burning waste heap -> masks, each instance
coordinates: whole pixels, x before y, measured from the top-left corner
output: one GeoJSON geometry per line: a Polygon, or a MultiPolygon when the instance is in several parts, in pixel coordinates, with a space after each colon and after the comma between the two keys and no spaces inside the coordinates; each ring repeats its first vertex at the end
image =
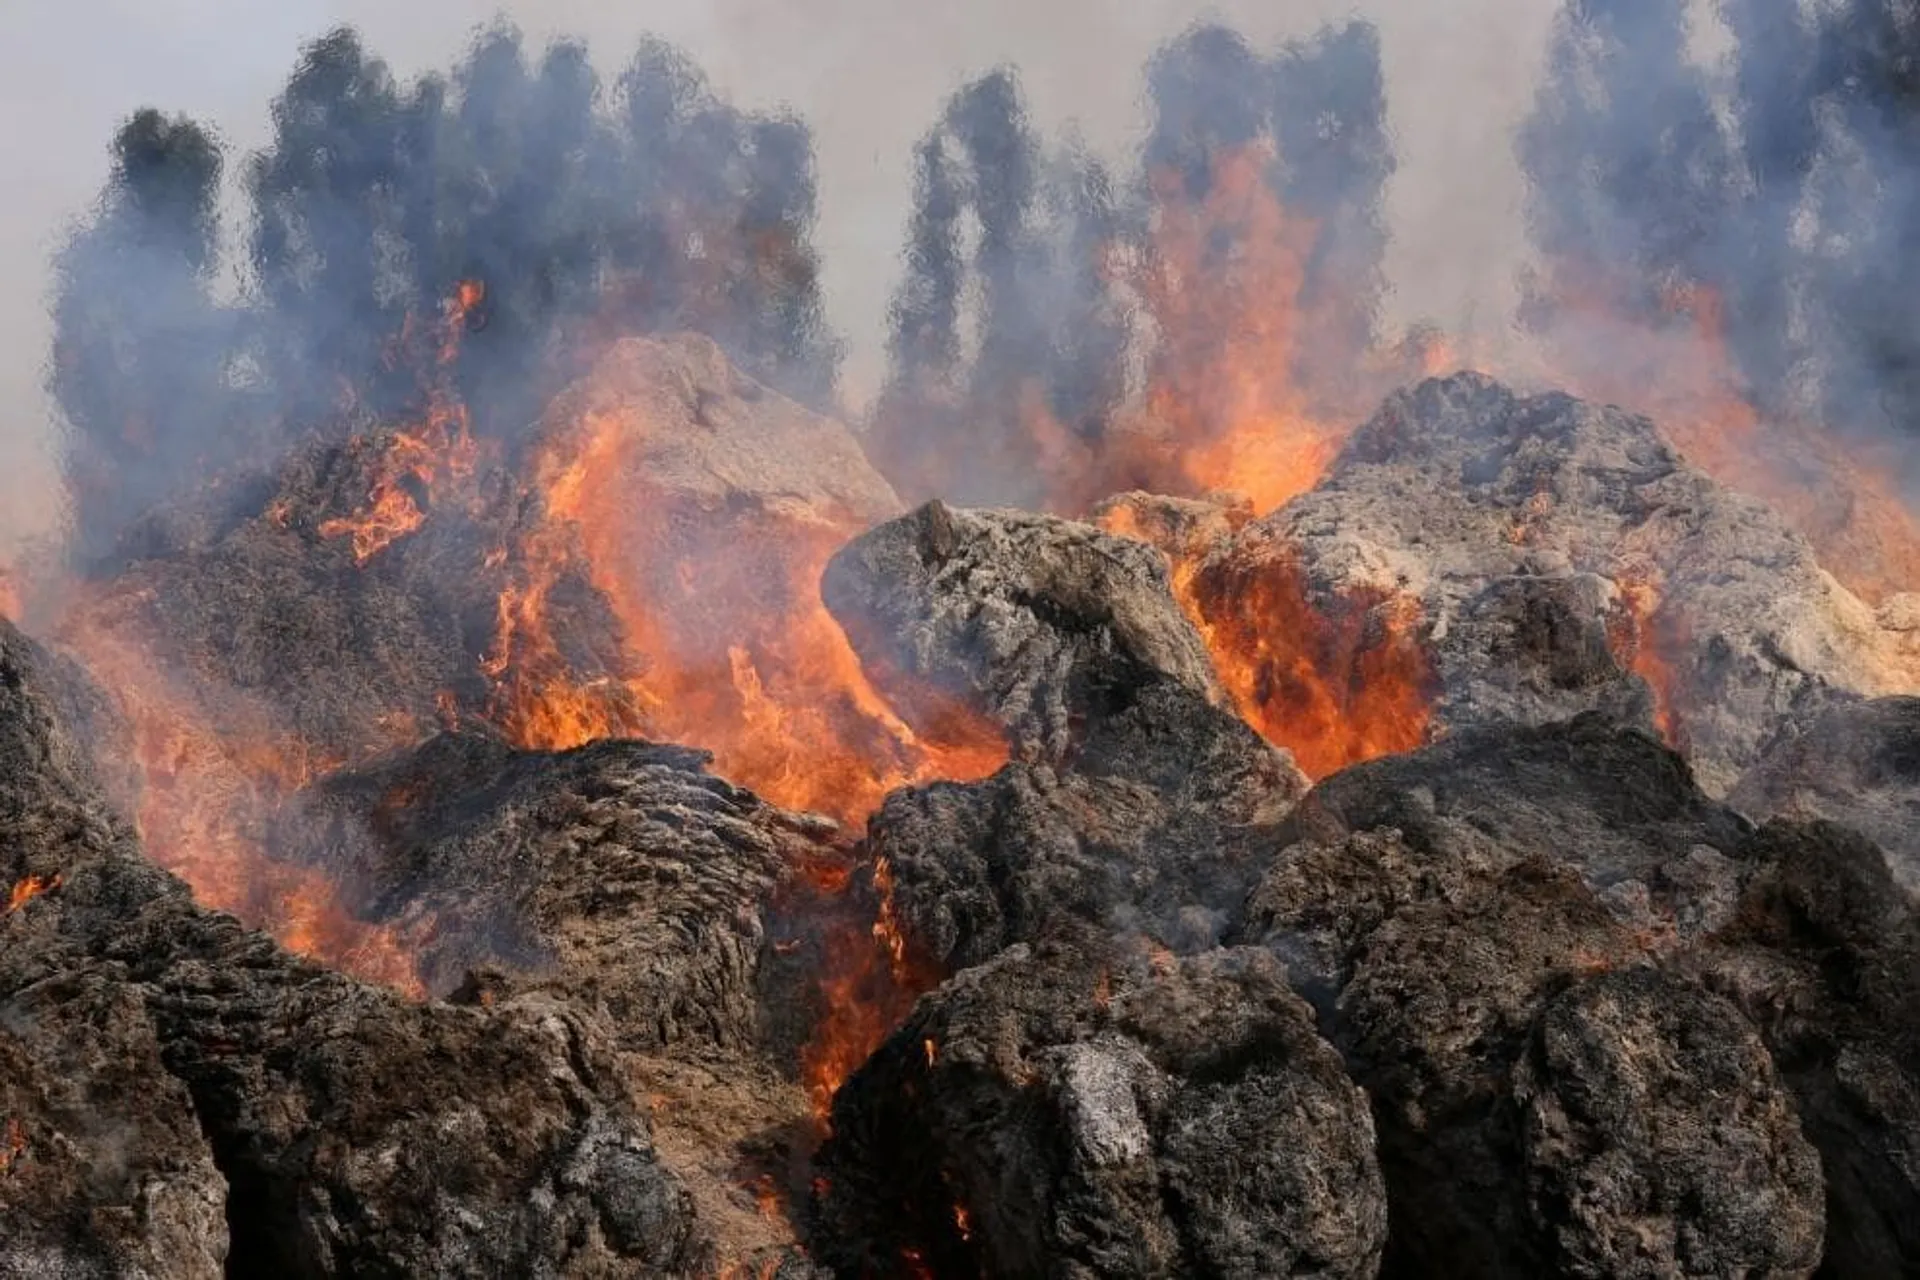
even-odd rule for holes
{"type": "MultiPolygon", "coordinates": [[[[487,32],[452,79],[401,87],[344,32],[312,46],[275,108],[276,141],[249,166],[254,293],[231,305],[208,292],[221,154],[194,125],[143,112],[117,138],[114,183],[63,259],[54,385],[73,428],[71,570],[0,577],[0,675],[0,1275],[1318,1275],[1885,1275],[1920,1266],[1920,801],[1920,560],[1897,479],[1809,449],[1808,414],[1871,431],[1830,350],[1798,350],[1826,399],[1763,380],[1766,292],[1705,243],[1677,251],[1670,214],[1715,199],[1750,220],[1727,139],[1689,192],[1545,185],[1630,168],[1634,104],[1544,92],[1521,153],[1541,185],[1540,349],[1593,339],[1639,364],[1564,369],[1585,399],[1459,372],[1436,341],[1378,341],[1379,189],[1390,171],[1375,37],[1359,23],[1265,56],[1218,27],[1181,36],[1147,70],[1155,123],[1136,176],[1037,137],[1007,71],[968,85],[926,135],[886,393],[857,428],[840,420],[808,236],[813,197],[805,126],[731,109],[670,49],[643,45],[605,110],[583,51],[561,44],[530,68],[512,31],[487,32]],[[1809,469],[1854,495],[1844,510],[1804,500],[1809,469]]],[[[1690,74],[1653,9],[1583,4],[1561,23],[1555,66],[1608,85],[1652,65],[1683,109],[1690,74]]],[[[1867,67],[1903,32],[1832,20],[1798,35],[1867,67]]],[[[1862,82],[1803,67],[1807,111],[1845,117],[1862,82]]],[[[1832,261],[1788,264],[1830,306],[1848,282],[1832,261]]],[[[1745,74],[1775,54],[1734,4],[1745,74]]],[[[1755,170],[1778,189],[1808,176],[1756,149],[1755,170]]]]}

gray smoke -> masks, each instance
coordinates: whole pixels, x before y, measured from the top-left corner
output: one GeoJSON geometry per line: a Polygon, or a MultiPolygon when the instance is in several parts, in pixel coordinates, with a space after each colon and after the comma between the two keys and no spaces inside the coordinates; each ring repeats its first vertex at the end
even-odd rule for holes
{"type": "Polygon", "coordinates": [[[1557,18],[1546,80],[1522,134],[1521,159],[1531,183],[1531,223],[1550,275],[1532,321],[1551,333],[1558,301],[1583,291],[1647,330],[1695,323],[1695,300],[1710,291],[1744,390],[1765,413],[1816,423],[1841,437],[1905,437],[1920,431],[1920,112],[1920,14],[1896,0],[1839,0],[1812,6],[1793,0],[1721,0],[1727,51],[1712,63],[1686,56],[1689,7],[1680,0],[1572,0],[1557,18]]]}
{"type": "Polygon", "coordinates": [[[831,396],[839,350],[826,328],[811,237],[816,193],[809,131],[793,117],[744,114],[717,96],[691,60],[659,40],[643,40],[615,83],[603,89],[582,45],[561,42],[531,60],[513,27],[484,31],[450,75],[400,83],[351,29],[339,28],[306,46],[271,110],[271,141],[245,160],[247,290],[229,306],[212,297],[221,148],[209,129],[143,109],[115,134],[113,167],[95,213],[58,255],[50,386],[71,430],[65,451],[74,547],[84,565],[112,552],[129,521],[239,462],[267,462],[295,439],[338,437],[363,420],[403,420],[425,413],[432,387],[449,379],[480,433],[511,443],[576,369],[581,334],[697,329],[721,341],[740,365],[792,396],[824,406],[831,396]],[[433,319],[448,298],[479,281],[455,365],[448,369],[433,319]]]}
{"type": "MultiPolygon", "coordinates": [[[[647,30],[685,49],[708,73],[718,95],[768,117],[790,102],[816,135],[821,297],[848,346],[840,393],[857,406],[879,389],[888,306],[911,206],[915,144],[955,87],[1002,64],[1018,66],[1035,126],[1052,139],[1076,119],[1092,154],[1113,166],[1137,145],[1148,121],[1138,72],[1154,49],[1206,12],[1189,0],[1151,0],[1119,7],[1088,0],[1032,6],[1001,0],[949,13],[852,0],[797,7],[747,0],[617,10],[583,0],[506,8],[526,26],[525,57],[536,65],[553,37],[583,37],[605,92],[647,30]]],[[[0,101],[21,126],[0,137],[13,187],[0,210],[0,343],[0,498],[0,545],[53,523],[62,491],[50,467],[60,423],[42,393],[50,334],[51,260],[71,221],[102,188],[112,133],[143,102],[188,115],[215,130],[226,150],[225,259],[209,280],[209,294],[225,307],[245,293],[247,155],[272,141],[268,102],[282,90],[300,43],[349,21],[403,83],[456,62],[471,30],[494,14],[494,0],[426,0],[403,7],[363,0],[256,7],[229,0],[135,4],[106,0],[79,11],[9,5],[0,18],[0,101]]],[[[1388,311],[1397,322],[1429,312],[1452,327],[1503,328],[1512,265],[1519,252],[1517,186],[1505,139],[1536,72],[1547,10],[1526,0],[1464,0],[1437,14],[1433,6],[1391,3],[1365,6],[1379,28],[1401,171],[1389,188],[1388,311]]],[[[1264,49],[1343,17],[1351,5],[1312,0],[1280,6],[1233,0],[1213,12],[1264,49]]],[[[1079,396],[1099,394],[1090,375],[1079,396]]]]}

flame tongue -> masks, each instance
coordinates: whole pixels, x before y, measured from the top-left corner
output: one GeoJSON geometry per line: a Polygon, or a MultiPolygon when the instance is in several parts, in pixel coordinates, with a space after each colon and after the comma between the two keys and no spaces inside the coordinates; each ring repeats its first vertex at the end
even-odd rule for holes
{"type": "Polygon", "coordinates": [[[6,913],[10,914],[23,908],[29,901],[60,886],[64,880],[60,872],[49,876],[29,875],[16,882],[10,890],[6,913]]]}
{"type": "Polygon", "coordinates": [[[363,565],[396,541],[420,529],[427,517],[416,494],[428,495],[438,479],[466,479],[473,474],[477,453],[466,406],[450,380],[470,318],[486,296],[480,281],[462,281],[446,305],[440,322],[431,375],[424,388],[426,409],[420,422],[409,430],[396,431],[386,438],[372,464],[372,479],[366,505],[356,513],[324,521],[318,529],[323,538],[350,537],[356,563],[363,565]]]}
{"type": "Polygon", "coordinates": [[[1660,594],[1643,573],[1631,571],[1622,574],[1618,581],[1621,609],[1608,628],[1608,643],[1616,659],[1645,680],[1654,695],[1654,725],[1665,743],[1678,749],[1684,745],[1675,704],[1679,687],[1677,673],[1667,654],[1679,647],[1667,633],[1675,624],[1660,613],[1660,594]]]}
{"type": "Polygon", "coordinates": [[[276,716],[230,692],[228,715],[216,720],[156,658],[141,620],[144,598],[104,595],[85,601],[69,616],[63,638],[85,657],[90,671],[113,693],[131,732],[127,750],[137,793],[124,797],[150,859],[184,879],[202,904],[233,913],[267,931],[291,951],[326,961],[349,972],[417,995],[419,988],[409,956],[391,931],[356,920],[338,904],[339,887],[318,870],[294,866],[268,857],[265,846],[268,822],[285,798],[342,760],[323,755],[303,740],[275,731],[276,716]]]}
{"type": "Polygon", "coordinates": [[[519,746],[561,750],[606,736],[637,735],[698,744],[714,752],[717,772],[786,807],[825,812],[846,821],[860,821],[895,787],[933,777],[983,777],[1006,757],[998,735],[982,729],[951,743],[926,743],[904,724],[867,680],[850,645],[819,599],[818,581],[828,559],[863,523],[832,508],[798,502],[752,501],[715,514],[647,481],[645,421],[636,413],[597,411],[558,433],[537,456],[533,473],[539,513],[520,543],[516,580],[499,599],[495,640],[483,666],[496,683],[493,717],[519,746]],[[606,601],[618,633],[615,649],[586,671],[564,649],[560,597],[584,584],[606,601]]]}
{"type": "Polygon", "coordinates": [[[1416,748],[1426,740],[1436,677],[1419,637],[1421,610],[1416,600],[1379,593],[1352,593],[1325,611],[1315,606],[1298,563],[1290,554],[1253,545],[1210,560],[1207,535],[1228,536],[1242,525],[1245,513],[1222,509],[1206,528],[1182,529],[1123,501],[1103,513],[1100,524],[1111,533],[1152,542],[1170,557],[1172,593],[1207,645],[1221,681],[1242,716],[1271,743],[1289,750],[1308,777],[1319,779],[1357,762],[1416,748]]]}

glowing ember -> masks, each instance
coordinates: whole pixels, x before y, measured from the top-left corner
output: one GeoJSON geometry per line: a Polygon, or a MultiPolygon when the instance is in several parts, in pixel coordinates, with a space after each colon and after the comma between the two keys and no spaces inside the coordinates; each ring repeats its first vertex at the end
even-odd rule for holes
{"type": "Polygon", "coordinates": [[[1646,681],[1654,695],[1656,728],[1664,742],[1680,750],[1684,742],[1675,706],[1675,694],[1679,686],[1675,670],[1663,651],[1669,647],[1663,635],[1662,619],[1659,610],[1659,593],[1641,576],[1624,575],[1619,583],[1622,611],[1609,627],[1608,643],[1617,660],[1646,681]]]}
{"type": "Polygon", "coordinates": [[[964,1205],[956,1202],[952,1208],[954,1223],[957,1232],[963,1242],[970,1241],[972,1237],[971,1216],[964,1205]]]}
{"type": "Polygon", "coordinates": [[[16,882],[11,888],[7,909],[8,914],[18,911],[30,901],[44,893],[59,887],[63,881],[59,872],[49,877],[29,875],[16,882]]]}
{"type": "Polygon", "coordinates": [[[779,1190],[774,1177],[770,1174],[762,1174],[752,1181],[751,1187],[758,1211],[763,1218],[778,1221],[784,1218],[779,1190]]]}

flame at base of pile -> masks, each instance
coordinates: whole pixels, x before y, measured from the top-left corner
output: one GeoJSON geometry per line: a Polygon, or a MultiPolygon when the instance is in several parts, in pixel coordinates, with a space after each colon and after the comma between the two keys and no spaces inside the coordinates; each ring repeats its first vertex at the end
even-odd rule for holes
{"type": "Polygon", "coordinates": [[[274,718],[256,706],[243,734],[213,722],[140,642],[141,628],[108,598],[83,606],[69,621],[65,640],[84,656],[93,675],[110,689],[130,735],[121,748],[130,793],[117,796],[128,808],[149,858],[186,881],[202,904],[232,913],[275,937],[287,949],[416,997],[425,995],[406,947],[394,931],[355,918],[340,905],[340,887],[323,871],[278,860],[267,853],[268,825],[279,808],[304,785],[344,761],[319,757],[307,743],[274,728],[274,718]]]}
{"type": "MultiPolygon", "coordinates": [[[[1240,715],[1272,744],[1289,750],[1308,778],[1322,778],[1355,763],[1419,747],[1427,738],[1436,674],[1420,639],[1420,609],[1416,600],[1380,593],[1347,595],[1326,610],[1313,603],[1301,567],[1284,553],[1249,569],[1232,560],[1210,560],[1205,536],[1186,538],[1121,500],[1104,510],[1099,521],[1108,532],[1156,544],[1170,557],[1173,595],[1206,643],[1219,677],[1240,715]]],[[[1222,533],[1243,527],[1250,510],[1244,506],[1226,511],[1222,533]]]]}

